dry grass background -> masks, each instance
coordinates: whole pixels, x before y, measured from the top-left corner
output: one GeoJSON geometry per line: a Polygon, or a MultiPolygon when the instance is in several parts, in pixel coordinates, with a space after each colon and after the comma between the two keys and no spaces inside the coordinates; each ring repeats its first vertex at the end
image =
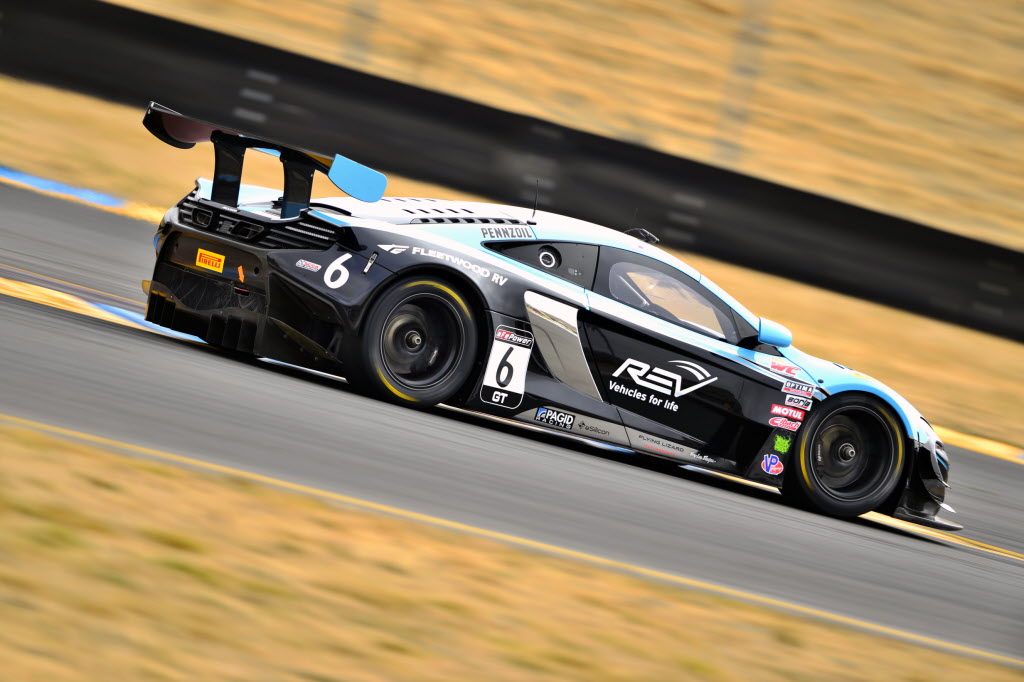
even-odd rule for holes
{"type": "MultiPolygon", "coordinates": [[[[937,425],[1024,446],[1021,389],[1024,384],[1024,345],[788,280],[681,252],[682,257],[720,284],[757,314],[777,320],[793,329],[797,347],[876,376],[904,395],[937,425]]],[[[159,207],[137,215],[153,222],[192,187],[192,178],[212,173],[212,151],[209,147],[183,151],[160,143],[141,126],[141,110],[0,76],[0,89],[6,96],[0,111],[0,158],[5,165],[78,186],[87,187],[159,207]]],[[[481,200],[443,188],[390,175],[388,194],[394,196],[427,196],[481,200]]],[[[280,165],[268,156],[247,156],[246,181],[280,187],[280,165]]],[[[324,196],[338,193],[326,180],[318,177],[318,191],[324,196]]]]}
{"type": "Polygon", "coordinates": [[[112,0],[121,4],[177,18],[376,74],[708,162],[1019,249],[1024,248],[1024,5],[1016,0],[786,0],[487,0],[293,0],[285,4],[274,0],[112,0]]]}
{"type": "Polygon", "coordinates": [[[63,681],[259,680],[319,682],[389,680],[557,680],[618,681],[709,680],[717,682],[764,680],[1022,681],[1024,672],[941,652],[515,548],[463,534],[346,508],[232,478],[219,477],[113,454],[6,425],[0,431],[0,653],[4,679],[63,681]]]}

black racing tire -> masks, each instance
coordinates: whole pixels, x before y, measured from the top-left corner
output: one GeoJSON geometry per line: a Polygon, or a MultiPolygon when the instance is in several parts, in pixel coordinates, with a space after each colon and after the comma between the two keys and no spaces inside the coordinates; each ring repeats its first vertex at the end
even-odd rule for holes
{"type": "Polygon", "coordinates": [[[841,395],[825,400],[805,422],[797,440],[795,453],[787,468],[782,493],[790,503],[836,517],[855,517],[879,507],[889,498],[901,481],[902,473],[909,459],[907,441],[898,418],[886,403],[869,395],[859,394],[841,395]]]}
{"type": "Polygon", "coordinates": [[[423,408],[445,402],[461,390],[473,374],[479,343],[477,318],[466,296],[452,283],[432,275],[408,277],[397,282],[374,302],[359,333],[351,337],[341,351],[344,373],[353,389],[390,402],[423,408]]]}

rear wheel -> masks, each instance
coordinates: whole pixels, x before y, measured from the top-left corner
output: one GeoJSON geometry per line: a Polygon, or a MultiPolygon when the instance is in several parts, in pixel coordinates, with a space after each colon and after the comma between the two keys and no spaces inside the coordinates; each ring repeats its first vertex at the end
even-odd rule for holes
{"type": "Polygon", "coordinates": [[[456,394],[472,375],[478,342],[476,320],[466,298],[449,282],[430,276],[408,278],[396,283],[374,304],[361,333],[347,344],[342,358],[346,376],[355,389],[394,402],[425,407],[446,401],[456,394]]]}
{"type": "Polygon", "coordinates": [[[824,402],[804,425],[798,443],[795,461],[790,465],[782,492],[790,501],[834,516],[845,517],[857,516],[877,508],[892,494],[899,482],[906,459],[905,440],[896,417],[887,405],[869,396],[837,396],[824,402]]]}

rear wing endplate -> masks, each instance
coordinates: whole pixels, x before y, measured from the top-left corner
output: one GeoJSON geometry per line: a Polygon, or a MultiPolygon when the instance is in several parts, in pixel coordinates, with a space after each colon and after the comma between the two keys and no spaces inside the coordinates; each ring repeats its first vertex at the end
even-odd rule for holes
{"type": "Polygon", "coordinates": [[[281,218],[297,217],[311,202],[313,175],[315,171],[323,172],[338,189],[361,201],[374,202],[382,197],[388,181],[384,174],[339,155],[332,157],[250,135],[230,128],[188,117],[155,102],[150,102],[142,124],[157,138],[176,148],[189,149],[202,142],[212,142],[215,150],[215,168],[211,194],[211,201],[237,208],[245,151],[250,148],[279,157],[283,167],[284,181],[281,218]]]}

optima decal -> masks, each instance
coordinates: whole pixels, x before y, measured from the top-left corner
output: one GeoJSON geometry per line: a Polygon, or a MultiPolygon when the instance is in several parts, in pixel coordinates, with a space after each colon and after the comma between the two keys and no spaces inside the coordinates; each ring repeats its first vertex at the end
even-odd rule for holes
{"type": "Polygon", "coordinates": [[[776,404],[773,404],[771,408],[771,414],[787,417],[800,421],[804,419],[805,415],[804,411],[794,407],[776,404]]]}
{"type": "MultiPolygon", "coordinates": [[[[682,375],[659,368],[652,368],[649,364],[630,358],[622,363],[612,376],[617,378],[624,373],[637,385],[673,398],[678,398],[716,381],[719,377],[712,377],[706,369],[695,363],[683,360],[674,360],[669,363],[690,374],[697,382],[685,387],[688,381],[682,375]]],[[[678,411],[678,404],[672,400],[665,400],[653,394],[649,394],[615,381],[609,381],[609,390],[673,411],[678,411]]]]}
{"type": "Polygon", "coordinates": [[[781,428],[792,431],[796,431],[800,428],[801,424],[800,422],[789,420],[783,417],[774,417],[767,422],[774,427],[781,428]]]}
{"type": "Polygon", "coordinates": [[[198,249],[196,259],[196,265],[200,267],[220,273],[223,273],[226,256],[202,249],[198,249]]]}
{"type": "Polygon", "coordinates": [[[795,381],[786,381],[781,389],[783,393],[793,394],[809,398],[813,396],[814,388],[815,387],[795,381]]]}
{"type": "Polygon", "coordinates": [[[535,236],[531,228],[526,226],[501,226],[497,227],[480,227],[481,236],[486,239],[535,239],[535,236]]]}

